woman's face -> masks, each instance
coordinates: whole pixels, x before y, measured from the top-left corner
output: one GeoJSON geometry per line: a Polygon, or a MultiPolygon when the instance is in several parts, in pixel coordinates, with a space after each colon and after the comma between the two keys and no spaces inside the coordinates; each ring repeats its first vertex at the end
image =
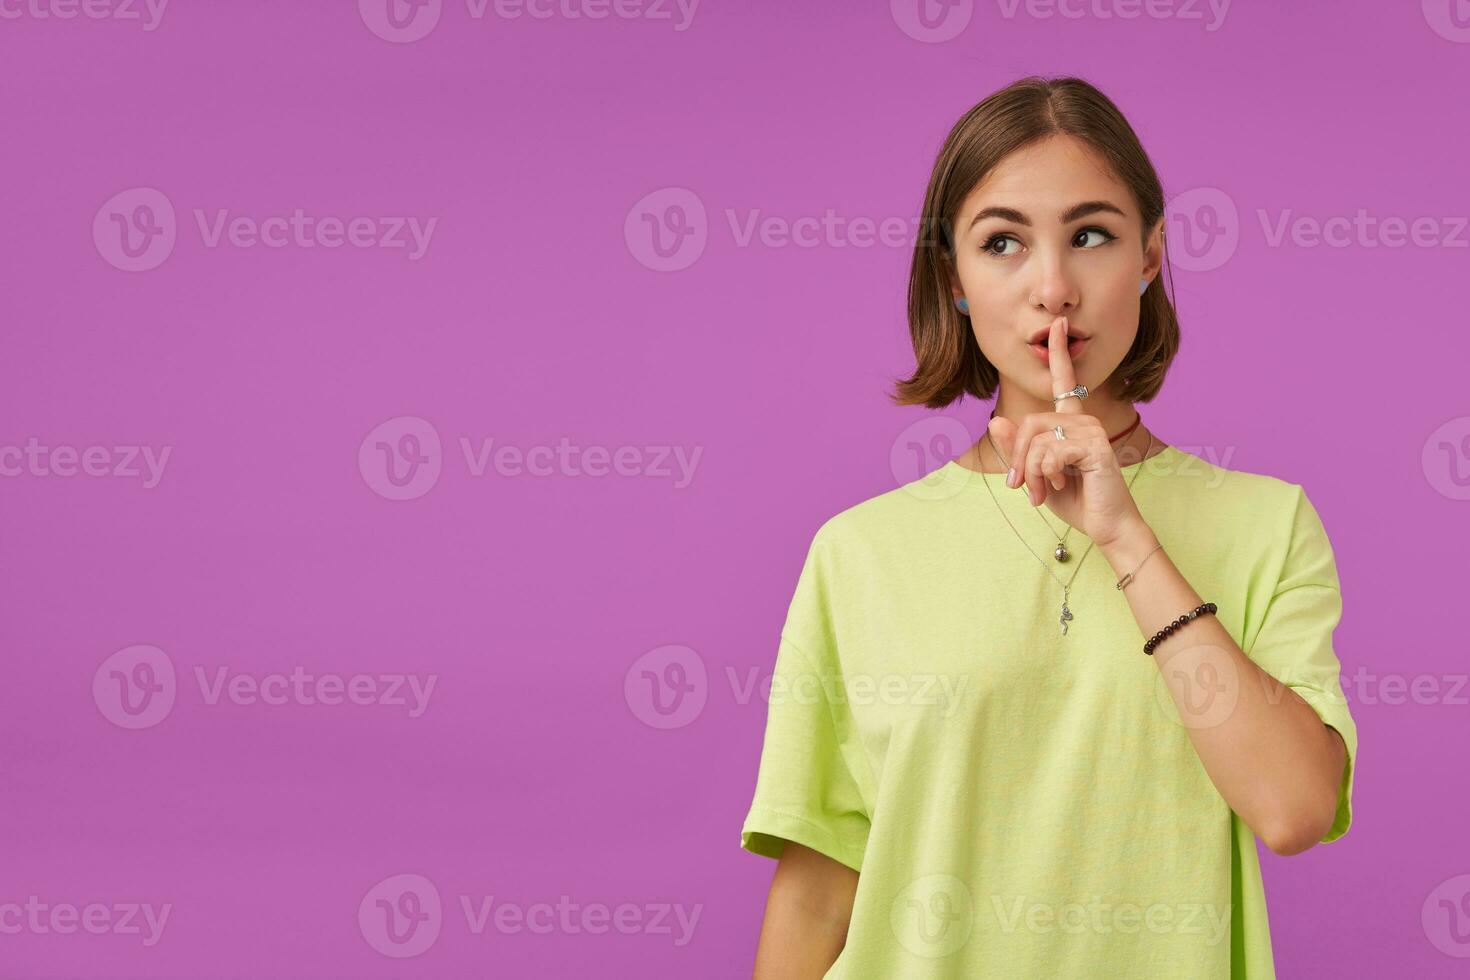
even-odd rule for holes
{"type": "Polygon", "coordinates": [[[1047,360],[1028,342],[1040,332],[1045,351],[1045,332],[1057,315],[1068,316],[1073,339],[1069,346],[1078,382],[1099,390],[1128,353],[1139,327],[1141,278],[1153,279],[1160,266],[1162,219],[1152,228],[1147,249],[1140,233],[1140,215],[1129,191],[1085,143],[1059,134],[1019,150],[1004,159],[964,200],[956,224],[958,286],[954,294],[968,299],[972,326],[981,351],[1006,381],[1040,400],[1051,401],[1052,387],[1047,360]]]}

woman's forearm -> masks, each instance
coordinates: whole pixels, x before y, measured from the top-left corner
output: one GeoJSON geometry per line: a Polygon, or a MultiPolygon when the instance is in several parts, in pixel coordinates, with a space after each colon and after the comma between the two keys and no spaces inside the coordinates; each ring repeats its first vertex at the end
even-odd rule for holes
{"type": "MultiPolygon", "coordinates": [[[[1205,614],[1183,625],[1154,648],[1154,657],[1203,766],[1229,807],[1277,854],[1296,854],[1318,843],[1332,825],[1346,757],[1344,741],[1305,700],[1250,660],[1215,616],[1205,614]]],[[[1119,576],[1138,570],[1123,590],[1144,637],[1149,637],[1204,602],[1163,550],[1149,556],[1158,540],[1146,523],[1139,523],[1111,543],[1097,545],[1119,576]]]]}
{"type": "Polygon", "coordinates": [[[784,846],[768,894],[753,974],[754,980],[820,980],[843,950],[859,874],[855,871],[815,851],[788,841],[784,846]]]}

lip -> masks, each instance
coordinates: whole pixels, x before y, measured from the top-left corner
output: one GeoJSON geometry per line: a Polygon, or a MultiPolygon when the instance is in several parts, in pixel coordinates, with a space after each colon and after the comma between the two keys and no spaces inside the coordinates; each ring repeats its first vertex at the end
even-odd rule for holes
{"type": "MultiPolygon", "coordinates": [[[[1052,328],[1049,326],[1035,330],[1028,340],[1028,344],[1033,345],[1039,345],[1045,348],[1052,328]]],[[[1079,331],[1071,330],[1070,325],[1066,332],[1069,339],[1088,339],[1089,335],[1081,334],[1079,331]]]]}
{"type": "MultiPolygon", "coordinates": [[[[1070,359],[1075,360],[1084,352],[1089,342],[1089,338],[1074,338],[1068,341],[1067,350],[1070,359]]],[[[1045,342],[1028,344],[1028,348],[1044,363],[1049,363],[1049,349],[1045,342]]]]}

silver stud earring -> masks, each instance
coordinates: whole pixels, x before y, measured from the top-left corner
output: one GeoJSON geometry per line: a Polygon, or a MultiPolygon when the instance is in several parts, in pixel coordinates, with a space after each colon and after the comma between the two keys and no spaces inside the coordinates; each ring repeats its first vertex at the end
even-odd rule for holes
{"type": "Polygon", "coordinates": [[[1146,277],[1140,280],[1140,287],[1139,291],[1141,295],[1145,293],[1149,285],[1149,281],[1146,277]]]}
{"type": "Polygon", "coordinates": [[[955,300],[955,304],[962,314],[969,315],[970,312],[967,298],[961,297],[955,300]]]}

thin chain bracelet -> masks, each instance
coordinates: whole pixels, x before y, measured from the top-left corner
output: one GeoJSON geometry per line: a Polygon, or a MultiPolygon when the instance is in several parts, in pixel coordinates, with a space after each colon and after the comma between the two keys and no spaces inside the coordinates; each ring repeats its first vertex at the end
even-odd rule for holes
{"type": "Polygon", "coordinates": [[[1178,618],[1158,632],[1145,643],[1143,650],[1147,655],[1152,655],[1155,648],[1166,638],[1184,625],[1205,613],[1214,614],[1217,610],[1216,604],[1212,602],[1206,602],[1178,618]]]}
{"type": "Polygon", "coordinates": [[[1115,589],[1121,590],[1125,588],[1132,580],[1137,572],[1152,554],[1163,547],[1161,541],[1140,561],[1133,571],[1128,573],[1115,583],[1115,589]]]}

